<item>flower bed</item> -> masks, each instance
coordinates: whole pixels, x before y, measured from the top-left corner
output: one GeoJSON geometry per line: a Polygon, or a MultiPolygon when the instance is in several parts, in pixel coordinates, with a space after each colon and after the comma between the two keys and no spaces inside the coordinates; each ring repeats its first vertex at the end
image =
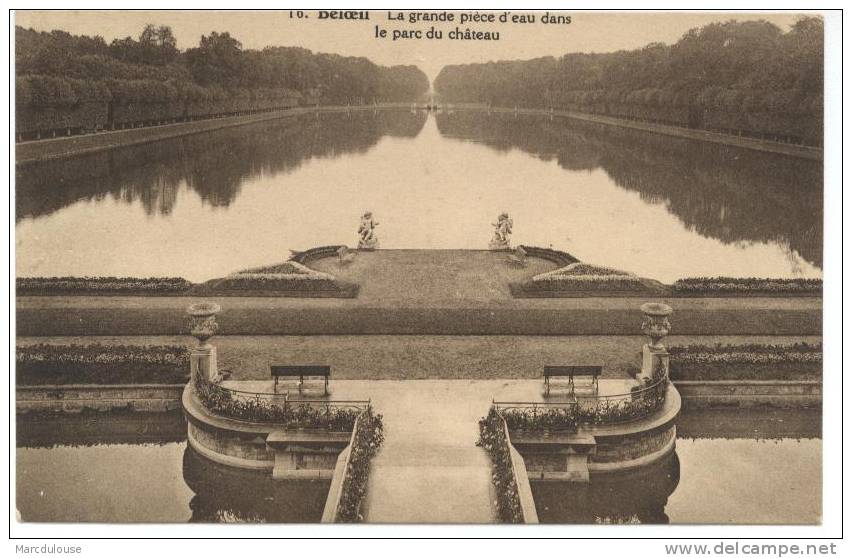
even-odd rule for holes
{"type": "Polygon", "coordinates": [[[193,287],[192,283],[183,278],[169,277],[140,278],[124,277],[23,277],[16,279],[16,291],[17,295],[103,294],[154,294],[159,295],[185,293],[193,287]]]}
{"type": "Polygon", "coordinates": [[[505,433],[504,421],[496,407],[491,407],[486,417],[480,419],[479,424],[480,435],[477,445],[485,449],[488,453],[492,462],[492,479],[497,495],[497,507],[500,520],[505,523],[524,523],[524,519],[517,485],[513,471],[509,446],[509,441],[505,433]]]}
{"type": "Polygon", "coordinates": [[[555,270],[536,275],[531,280],[516,287],[512,292],[532,294],[554,292],[640,292],[649,289],[641,279],[630,273],[615,269],[579,262],[575,262],[555,270]]]}
{"type": "Polygon", "coordinates": [[[282,263],[247,269],[231,275],[231,277],[236,276],[277,277],[282,277],[297,279],[310,279],[314,280],[321,279],[329,279],[333,280],[334,276],[330,274],[314,270],[298,262],[290,260],[282,263]]]}
{"type": "Polygon", "coordinates": [[[370,406],[359,417],[356,428],[350,448],[349,461],[343,482],[337,512],[336,521],[346,523],[359,522],[364,519],[360,512],[363,499],[365,495],[371,460],[378,451],[384,440],[382,415],[374,415],[370,406]]]}
{"type": "Polygon", "coordinates": [[[231,391],[198,375],[195,379],[194,386],[196,395],[204,407],[218,415],[235,419],[253,422],[271,422],[292,428],[307,428],[325,430],[335,432],[352,432],[356,419],[363,409],[313,405],[304,402],[280,405],[261,398],[260,394],[253,398],[243,399],[235,397],[231,391]]]}
{"type": "Polygon", "coordinates": [[[820,295],[822,291],[822,280],[800,278],[788,279],[707,277],[678,279],[673,285],[674,293],[693,294],[793,294],[820,295]]]}
{"type": "Polygon", "coordinates": [[[502,415],[510,432],[522,430],[527,431],[559,431],[576,432],[580,421],[580,416],[575,405],[567,407],[549,407],[537,408],[531,407],[503,410],[502,415]]]}
{"type": "Polygon", "coordinates": [[[652,380],[649,386],[636,388],[630,398],[623,397],[610,399],[599,399],[593,407],[580,407],[578,411],[580,418],[580,422],[596,425],[612,424],[633,421],[647,416],[658,411],[665,401],[668,383],[666,378],[652,380]]]}
{"type": "Polygon", "coordinates": [[[294,296],[354,296],[357,292],[357,286],[337,281],[334,275],[314,270],[295,260],[290,260],[282,263],[244,270],[210,282],[208,287],[212,293],[269,294],[278,294],[294,296]]]}
{"type": "Polygon", "coordinates": [[[822,378],[822,345],[801,343],[792,345],[723,345],[707,346],[703,345],[675,346],[669,348],[670,358],[670,374],[673,380],[813,380],[822,378]]]}
{"type": "Polygon", "coordinates": [[[668,379],[662,366],[658,366],[652,378],[643,385],[634,386],[630,393],[598,397],[594,399],[581,399],[576,403],[570,403],[559,406],[540,406],[532,403],[500,409],[501,414],[510,432],[576,432],[580,424],[600,425],[626,422],[642,418],[659,410],[664,404],[668,388],[668,379]]]}
{"type": "Polygon", "coordinates": [[[185,346],[171,345],[129,346],[123,345],[57,345],[40,344],[16,347],[16,385],[116,384],[183,384],[187,382],[189,373],[189,351],[185,346]]]}

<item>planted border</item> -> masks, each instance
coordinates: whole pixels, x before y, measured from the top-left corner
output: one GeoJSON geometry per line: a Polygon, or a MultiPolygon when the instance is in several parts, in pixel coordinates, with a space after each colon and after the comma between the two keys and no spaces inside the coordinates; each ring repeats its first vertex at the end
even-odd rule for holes
{"type": "Polygon", "coordinates": [[[505,423],[499,411],[493,405],[489,410],[488,415],[479,420],[480,437],[476,444],[487,451],[492,461],[492,480],[497,496],[496,504],[500,522],[516,524],[525,523],[517,485],[513,471],[508,439],[506,435],[505,423]]]}
{"type": "Polygon", "coordinates": [[[260,393],[255,397],[243,399],[234,397],[231,391],[205,378],[201,375],[197,375],[194,380],[195,394],[206,409],[222,417],[252,422],[270,422],[290,428],[307,428],[338,432],[351,432],[359,415],[364,409],[335,407],[330,405],[313,405],[303,402],[280,405],[261,398],[260,393]]]}
{"type": "Polygon", "coordinates": [[[358,418],[350,448],[350,453],[347,467],[341,490],[341,495],[335,521],[343,523],[352,523],[364,521],[360,510],[365,496],[371,461],[380,448],[384,440],[383,427],[383,417],[379,414],[373,414],[372,407],[368,407],[358,418]]]}
{"type": "Polygon", "coordinates": [[[175,277],[160,277],[144,278],[122,277],[22,277],[16,279],[16,295],[31,295],[92,294],[100,295],[117,294],[146,294],[159,295],[182,294],[187,293],[194,285],[186,279],[175,277]]]}
{"type": "Polygon", "coordinates": [[[189,348],[179,345],[74,345],[39,344],[16,347],[16,384],[20,386],[33,385],[109,384],[186,384],[189,374],[189,348]]]}
{"type": "Polygon", "coordinates": [[[822,295],[822,279],[795,278],[791,279],[706,277],[679,279],[671,286],[676,294],[742,294],[751,295],[755,294],[822,295]]]}
{"type": "Polygon", "coordinates": [[[234,273],[223,278],[210,281],[203,288],[213,294],[252,296],[282,296],[333,297],[350,298],[356,296],[358,291],[357,285],[337,280],[334,275],[309,268],[301,261],[297,260],[295,255],[293,259],[282,263],[248,269],[234,273]]]}
{"type": "Polygon", "coordinates": [[[797,343],[793,345],[763,345],[759,344],[739,345],[694,345],[669,347],[670,359],[670,373],[673,380],[697,380],[701,381],[724,380],[816,380],[822,379],[822,367],[823,363],[822,344],[797,343]]]}
{"type": "Polygon", "coordinates": [[[653,293],[660,289],[653,289],[650,281],[636,276],[631,273],[611,268],[575,261],[564,266],[554,270],[536,275],[526,282],[510,285],[511,292],[515,296],[541,297],[556,296],[594,296],[600,293],[609,294],[653,293]]]}

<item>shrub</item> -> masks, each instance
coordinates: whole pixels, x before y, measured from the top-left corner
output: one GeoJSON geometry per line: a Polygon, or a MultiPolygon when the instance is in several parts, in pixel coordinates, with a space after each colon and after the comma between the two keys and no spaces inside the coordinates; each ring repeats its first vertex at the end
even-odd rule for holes
{"type": "Polygon", "coordinates": [[[194,285],[184,278],[168,277],[140,278],[124,277],[24,277],[16,279],[16,291],[18,295],[51,295],[71,293],[84,294],[111,294],[118,293],[122,294],[139,293],[180,293],[188,290],[194,285]]]}
{"type": "Polygon", "coordinates": [[[822,345],[801,343],[792,345],[719,345],[711,346],[701,345],[679,346],[670,347],[670,373],[673,380],[790,380],[819,379],[822,374],[822,345]]]}
{"type": "Polygon", "coordinates": [[[346,523],[359,522],[364,519],[360,512],[362,500],[365,495],[371,459],[376,455],[384,440],[382,415],[374,415],[371,406],[359,416],[350,449],[349,461],[341,490],[341,496],[338,506],[336,521],[346,523]]]}
{"type": "Polygon", "coordinates": [[[523,523],[524,519],[517,485],[514,474],[509,446],[509,441],[506,437],[503,418],[495,407],[491,407],[486,417],[480,419],[479,424],[480,437],[477,444],[488,452],[492,462],[492,479],[497,495],[497,507],[500,520],[505,523],[523,523]]]}
{"type": "Polygon", "coordinates": [[[705,294],[706,293],[722,293],[726,294],[741,293],[747,294],[754,293],[778,293],[791,294],[795,293],[812,294],[821,294],[822,288],[822,279],[794,278],[790,279],[749,278],[715,277],[681,278],[672,285],[676,292],[705,294]]]}
{"type": "Polygon", "coordinates": [[[148,383],[185,384],[189,375],[189,351],[187,347],[176,345],[151,345],[145,346],[92,344],[88,345],[65,345],[40,344],[16,347],[16,384],[21,385],[114,384],[144,384],[148,383]]]}

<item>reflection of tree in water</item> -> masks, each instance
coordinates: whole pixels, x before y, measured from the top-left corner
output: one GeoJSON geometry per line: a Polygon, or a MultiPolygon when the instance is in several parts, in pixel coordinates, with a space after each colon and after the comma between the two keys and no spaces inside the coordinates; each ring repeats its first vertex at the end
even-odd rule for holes
{"type": "Polygon", "coordinates": [[[204,202],[216,207],[226,207],[235,200],[244,181],[256,177],[292,172],[307,159],[333,157],[349,153],[366,153],[384,136],[413,137],[419,133],[426,121],[426,112],[353,111],[349,113],[310,115],[272,121],[250,126],[231,128],[64,160],[32,164],[16,169],[16,219],[47,215],[80,200],[100,201],[108,197],[128,203],[141,202],[147,214],[169,215],[176,205],[179,189],[183,185],[197,192],[204,202]]]}
{"type": "Polygon", "coordinates": [[[242,523],[318,523],[321,519],[330,484],[328,480],[272,480],[270,472],[245,470],[219,465],[208,460],[189,447],[184,451],[183,468],[184,481],[195,494],[189,503],[192,514],[189,522],[242,523]]]}
{"type": "Polygon", "coordinates": [[[680,465],[677,455],[673,453],[661,462],[630,472],[609,474],[605,476],[593,476],[590,483],[547,481],[535,481],[530,484],[540,523],[572,524],[669,524],[669,518],[665,511],[668,499],[678,486],[680,478],[680,465]]]}
{"type": "Polygon", "coordinates": [[[547,161],[556,160],[560,167],[573,171],[603,169],[620,187],[638,192],[643,200],[663,205],[692,231],[726,243],[747,242],[774,242],[786,247],[793,266],[799,265],[797,253],[813,264],[822,266],[822,163],[806,160],[580,122],[508,115],[458,112],[437,115],[438,128],[443,135],[470,139],[503,151],[516,148],[547,161]]]}

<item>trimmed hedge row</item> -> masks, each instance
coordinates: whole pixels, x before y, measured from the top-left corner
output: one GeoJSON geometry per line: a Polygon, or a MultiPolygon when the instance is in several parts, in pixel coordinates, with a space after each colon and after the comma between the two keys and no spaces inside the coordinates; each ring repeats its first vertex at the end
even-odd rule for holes
{"type": "Polygon", "coordinates": [[[284,88],[278,89],[262,88],[254,90],[240,89],[227,90],[218,86],[203,87],[185,79],[168,79],[164,81],[158,78],[85,80],[48,75],[22,75],[16,77],[16,134],[41,134],[58,130],[90,130],[188,118],[194,118],[261,110],[291,108],[300,105],[303,97],[299,92],[284,88]]]}
{"type": "Polygon", "coordinates": [[[116,384],[185,384],[189,377],[189,350],[186,346],[170,345],[103,345],[99,344],[81,345],[65,345],[40,344],[16,347],[16,385],[116,384]]]}
{"type": "Polygon", "coordinates": [[[135,278],[131,277],[22,277],[16,279],[16,291],[17,295],[94,294],[127,294],[146,293],[157,294],[184,293],[193,287],[193,283],[183,278],[171,277],[135,278]]]}
{"type": "Polygon", "coordinates": [[[791,279],[753,278],[708,277],[678,279],[672,286],[677,293],[701,294],[732,294],[741,293],[745,294],[764,293],[794,294],[798,293],[807,294],[822,294],[822,279],[795,278],[791,279]]]}
{"type": "Polygon", "coordinates": [[[669,347],[670,359],[670,375],[673,380],[699,380],[703,381],[724,380],[818,380],[822,378],[822,344],[814,344],[801,343],[792,345],[717,345],[713,346],[695,345],[669,347]]]}

